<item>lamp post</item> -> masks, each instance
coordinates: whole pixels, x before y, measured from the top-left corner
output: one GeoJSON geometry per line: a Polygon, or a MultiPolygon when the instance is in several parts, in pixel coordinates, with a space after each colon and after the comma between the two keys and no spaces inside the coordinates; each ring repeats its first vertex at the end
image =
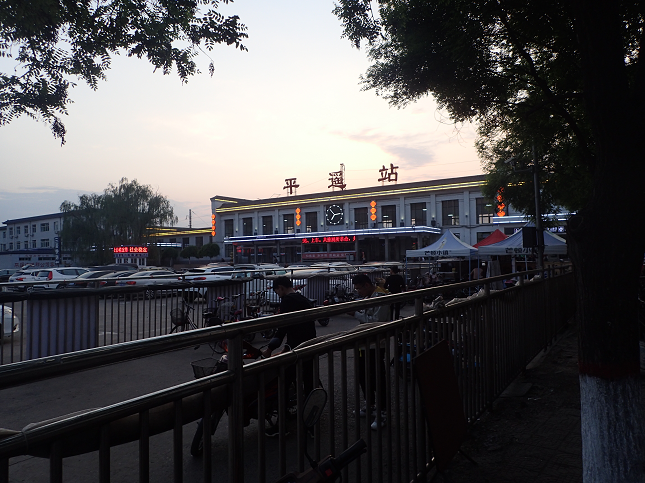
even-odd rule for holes
{"type": "Polygon", "coordinates": [[[533,165],[533,175],[534,187],[536,228],[537,248],[538,253],[537,268],[542,270],[543,266],[544,244],[544,239],[540,206],[539,172],[538,171],[538,161],[536,153],[535,144],[532,142],[532,151],[534,164],[533,165]]]}

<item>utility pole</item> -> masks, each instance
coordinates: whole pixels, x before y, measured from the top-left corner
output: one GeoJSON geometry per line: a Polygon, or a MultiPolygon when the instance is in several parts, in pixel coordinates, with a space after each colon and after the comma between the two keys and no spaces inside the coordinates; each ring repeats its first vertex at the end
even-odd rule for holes
{"type": "Polygon", "coordinates": [[[192,209],[189,209],[189,229],[192,229],[192,209]]]}

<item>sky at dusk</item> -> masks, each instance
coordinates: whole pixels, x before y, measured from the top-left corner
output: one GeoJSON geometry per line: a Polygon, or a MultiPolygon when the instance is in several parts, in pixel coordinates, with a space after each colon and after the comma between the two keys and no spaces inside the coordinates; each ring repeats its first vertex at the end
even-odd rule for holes
{"type": "MultiPolygon", "coordinates": [[[[239,0],[220,7],[220,13],[239,15],[248,28],[247,53],[221,45],[208,54],[215,64],[215,76],[208,76],[209,58],[203,55],[197,61],[202,72],[182,85],[176,73],[164,76],[145,61],[118,56],[96,92],[81,83],[70,92],[69,115],[62,118],[68,130],[66,146],[54,139],[47,125],[24,117],[0,129],[0,221],[57,212],[63,200],[77,201],[80,193],[100,193],[110,184],[124,177],[150,186],[171,201],[181,226],[186,226],[189,209],[193,211],[193,227],[210,225],[210,198],[216,195],[260,199],[286,195],[285,178],[297,178],[298,194],[329,191],[329,173],[345,165],[347,189],[376,186],[381,166],[398,165],[399,183],[481,174],[482,169],[474,147],[475,127],[466,125],[457,130],[429,96],[402,109],[392,108],[372,91],[362,91],[358,81],[369,65],[365,52],[356,50],[341,35],[340,21],[332,14],[333,1],[279,0],[275,1],[239,0]]],[[[15,64],[2,59],[0,71],[9,72],[15,64]]]]}

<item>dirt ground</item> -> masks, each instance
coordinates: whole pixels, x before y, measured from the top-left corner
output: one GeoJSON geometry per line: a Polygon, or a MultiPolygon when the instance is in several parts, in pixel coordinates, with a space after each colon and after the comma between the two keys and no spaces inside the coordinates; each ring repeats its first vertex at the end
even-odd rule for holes
{"type": "Polygon", "coordinates": [[[492,408],[470,430],[461,450],[478,463],[474,465],[462,455],[456,456],[450,469],[442,475],[437,475],[433,480],[460,483],[499,483],[514,482],[559,483],[582,482],[582,466],[580,424],[580,399],[577,363],[577,331],[570,326],[544,355],[531,363],[525,373],[494,403],[492,408]]]}

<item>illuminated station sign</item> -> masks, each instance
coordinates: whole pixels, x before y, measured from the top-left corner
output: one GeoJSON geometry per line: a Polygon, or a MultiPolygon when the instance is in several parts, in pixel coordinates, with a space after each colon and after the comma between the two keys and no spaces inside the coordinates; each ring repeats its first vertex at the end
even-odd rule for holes
{"type": "Polygon", "coordinates": [[[341,243],[356,242],[356,236],[327,236],[325,237],[307,237],[302,239],[302,244],[312,244],[335,243],[341,243]]]}
{"type": "Polygon", "coordinates": [[[122,246],[118,247],[114,247],[113,250],[115,258],[144,258],[148,257],[148,247],[144,246],[122,246]]]}

